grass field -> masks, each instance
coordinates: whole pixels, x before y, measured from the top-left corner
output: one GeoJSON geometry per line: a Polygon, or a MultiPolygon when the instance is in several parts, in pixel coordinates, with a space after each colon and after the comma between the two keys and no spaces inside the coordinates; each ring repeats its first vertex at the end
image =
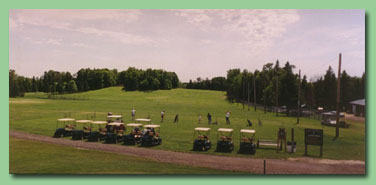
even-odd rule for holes
{"type": "MultiPolygon", "coordinates": [[[[279,158],[302,157],[304,152],[304,128],[311,128],[324,129],[324,149],[323,158],[340,159],[365,160],[365,124],[348,120],[351,125],[350,129],[340,129],[340,137],[334,141],[335,127],[323,127],[318,120],[302,118],[299,125],[296,124],[296,118],[282,116],[276,117],[274,113],[265,113],[261,109],[256,112],[243,109],[241,104],[232,104],[225,100],[225,92],[201,90],[176,89],[172,90],[161,90],[150,92],[123,92],[120,86],[82,93],[58,96],[53,99],[42,93],[29,93],[23,98],[10,98],[10,129],[37,134],[52,136],[56,126],[56,119],[63,117],[68,112],[76,119],[87,119],[87,117],[96,113],[96,120],[106,120],[107,111],[116,114],[123,114],[125,123],[131,123],[131,108],[136,108],[136,118],[145,118],[150,114],[153,123],[161,125],[161,136],[164,144],[154,147],[154,149],[191,152],[193,142],[193,130],[196,126],[212,128],[210,137],[214,145],[212,149],[204,153],[218,155],[263,158],[279,158]],[[256,130],[256,138],[263,139],[276,139],[278,128],[283,127],[287,129],[287,140],[291,140],[290,133],[291,128],[295,128],[295,139],[297,143],[297,153],[291,154],[268,149],[258,149],[255,155],[250,156],[237,153],[239,145],[239,129],[247,128],[246,123],[248,117],[255,125],[251,128],[256,130]],[[235,145],[235,150],[231,153],[215,153],[217,128],[234,128],[233,138],[235,145]],[[206,116],[209,111],[212,115],[214,121],[218,119],[219,125],[208,125],[206,116]],[[231,110],[231,125],[225,125],[225,114],[227,110],[231,110]],[[165,110],[165,123],[160,123],[160,114],[161,110],[165,110]],[[174,124],[173,120],[176,114],[179,114],[179,123],[174,124]],[[198,123],[198,117],[199,113],[204,118],[200,126],[198,123]],[[263,121],[263,127],[257,124],[258,117],[263,121]]],[[[309,153],[313,158],[319,155],[319,147],[309,146],[309,153]]]]}
{"type": "Polygon", "coordinates": [[[239,172],[228,171],[205,168],[198,168],[167,163],[163,163],[141,158],[97,151],[79,149],[71,147],[60,146],[38,142],[19,139],[14,138],[10,138],[10,152],[15,155],[10,155],[10,173],[32,173],[41,174],[48,173],[71,174],[242,174],[239,172]],[[33,155],[31,155],[26,151],[33,151],[33,155]]]}

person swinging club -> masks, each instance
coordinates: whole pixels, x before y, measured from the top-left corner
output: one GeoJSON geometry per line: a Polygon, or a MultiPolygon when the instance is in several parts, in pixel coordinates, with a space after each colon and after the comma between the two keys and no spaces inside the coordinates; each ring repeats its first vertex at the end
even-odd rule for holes
{"type": "Polygon", "coordinates": [[[230,124],[230,111],[227,111],[226,114],[226,124],[230,124]]]}

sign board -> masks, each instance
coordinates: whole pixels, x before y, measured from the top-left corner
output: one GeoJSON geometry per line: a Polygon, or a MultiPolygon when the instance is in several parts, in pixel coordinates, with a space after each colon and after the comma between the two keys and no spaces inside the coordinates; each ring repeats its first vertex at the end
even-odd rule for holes
{"type": "Polygon", "coordinates": [[[305,144],[308,145],[315,145],[319,146],[323,145],[323,130],[321,129],[307,129],[306,127],[305,132],[305,144]]]}
{"type": "Polygon", "coordinates": [[[305,131],[305,155],[307,155],[307,145],[313,145],[320,146],[320,156],[322,156],[323,152],[323,130],[321,129],[310,129],[306,128],[305,131]]]}

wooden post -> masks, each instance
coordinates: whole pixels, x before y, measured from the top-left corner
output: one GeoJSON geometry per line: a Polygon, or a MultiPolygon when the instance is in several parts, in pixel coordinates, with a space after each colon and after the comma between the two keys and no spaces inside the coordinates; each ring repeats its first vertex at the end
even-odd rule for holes
{"type": "Polygon", "coordinates": [[[264,160],[264,174],[266,174],[266,160],[264,160]]]}
{"type": "Polygon", "coordinates": [[[278,118],[278,76],[277,74],[276,85],[276,115],[278,118]]]}
{"type": "Polygon", "coordinates": [[[245,83],[244,74],[242,78],[243,83],[242,88],[242,108],[244,111],[244,105],[245,99],[244,101],[245,97],[245,83]]]}
{"type": "Polygon", "coordinates": [[[250,94],[249,89],[250,83],[249,85],[249,80],[247,80],[248,82],[248,94],[247,92],[248,100],[248,111],[250,111],[250,104],[249,106],[250,102],[250,94]]]}
{"type": "Polygon", "coordinates": [[[255,85],[256,81],[255,80],[256,76],[255,75],[253,79],[254,89],[254,109],[256,113],[256,86],[255,85]]]}
{"type": "Polygon", "coordinates": [[[320,157],[322,157],[323,153],[323,145],[320,145],[320,157]]]}
{"type": "Polygon", "coordinates": [[[298,108],[297,112],[298,110],[297,115],[297,124],[299,124],[300,120],[300,106],[301,108],[300,101],[301,87],[301,72],[299,69],[299,78],[298,93],[298,108]]]}
{"type": "Polygon", "coordinates": [[[336,138],[340,137],[339,136],[339,124],[340,108],[340,88],[341,72],[341,52],[339,55],[339,62],[338,71],[337,88],[337,104],[336,121],[336,138]]]}
{"type": "Polygon", "coordinates": [[[266,114],[266,98],[264,96],[264,114],[266,114]]]}
{"type": "Polygon", "coordinates": [[[294,142],[294,128],[291,128],[291,141],[292,139],[291,143],[292,141],[291,145],[291,149],[290,153],[293,153],[294,147],[295,147],[294,142]]]}

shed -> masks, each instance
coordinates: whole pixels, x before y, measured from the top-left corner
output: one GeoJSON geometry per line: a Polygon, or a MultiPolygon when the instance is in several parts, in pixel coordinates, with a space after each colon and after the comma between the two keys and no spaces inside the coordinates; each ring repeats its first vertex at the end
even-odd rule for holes
{"type": "Polygon", "coordinates": [[[365,115],[365,99],[358,99],[360,100],[355,100],[349,103],[352,105],[352,113],[356,116],[360,116],[364,117],[365,115]]]}

